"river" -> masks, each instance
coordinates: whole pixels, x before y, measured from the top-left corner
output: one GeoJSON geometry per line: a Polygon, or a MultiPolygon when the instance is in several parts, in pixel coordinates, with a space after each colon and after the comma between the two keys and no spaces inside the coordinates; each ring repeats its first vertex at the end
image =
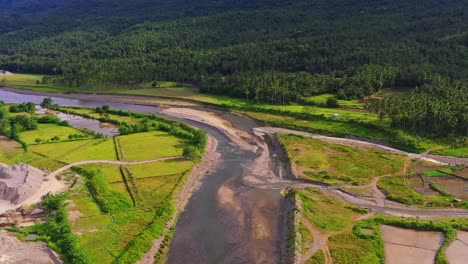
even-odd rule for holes
{"type": "MultiPolygon", "coordinates": [[[[244,183],[243,179],[248,173],[254,161],[261,155],[261,150],[255,153],[243,150],[215,128],[181,118],[177,118],[161,114],[161,109],[157,107],[114,102],[104,102],[100,100],[84,100],[51,96],[54,103],[63,106],[96,107],[106,104],[115,109],[158,114],[168,118],[175,119],[206,130],[218,141],[217,152],[219,156],[217,169],[208,173],[202,179],[201,186],[190,198],[185,209],[181,214],[176,225],[175,234],[169,249],[168,263],[277,263],[281,261],[282,208],[283,198],[278,189],[263,189],[250,186],[244,183]]],[[[20,94],[0,89],[0,101],[11,103],[33,102],[39,104],[46,96],[38,95],[20,94]]],[[[250,119],[225,113],[222,117],[238,129],[250,133],[257,124],[250,119]]],[[[271,174],[275,174],[272,167],[271,174]]]]}

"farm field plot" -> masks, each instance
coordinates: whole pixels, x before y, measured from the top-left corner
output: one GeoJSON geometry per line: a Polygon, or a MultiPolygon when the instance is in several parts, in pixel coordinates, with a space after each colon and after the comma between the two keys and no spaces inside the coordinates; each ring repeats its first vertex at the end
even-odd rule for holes
{"type": "Polygon", "coordinates": [[[114,143],[111,137],[104,139],[96,139],[90,144],[78,149],[77,150],[65,155],[66,156],[61,157],[61,161],[68,163],[72,163],[80,161],[89,160],[117,160],[114,143]]]}
{"type": "Polygon", "coordinates": [[[396,154],[386,153],[376,149],[369,148],[363,149],[337,144],[328,143],[317,139],[306,138],[290,135],[281,135],[280,137],[287,150],[289,156],[303,173],[302,177],[309,179],[322,181],[330,184],[345,183],[350,183],[354,185],[368,184],[372,178],[383,175],[396,173],[402,170],[404,161],[404,157],[396,154]]]}
{"type": "Polygon", "coordinates": [[[62,111],[66,113],[71,113],[69,114],[75,113],[79,115],[86,115],[91,117],[97,119],[105,117],[109,119],[115,120],[119,122],[124,122],[128,124],[135,124],[139,122],[140,118],[129,116],[118,115],[110,113],[98,113],[94,110],[96,109],[87,108],[65,107],[59,107],[60,111],[62,111]]]}
{"type": "Polygon", "coordinates": [[[60,126],[53,124],[39,124],[38,128],[37,130],[27,131],[20,133],[20,138],[28,144],[36,144],[35,140],[39,138],[44,141],[50,141],[51,138],[55,137],[59,137],[59,141],[64,141],[68,140],[68,136],[72,134],[76,134],[83,135],[84,133],[77,129],[70,127],[64,126],[60,126]]]}
{"type": "Polygon", "coordinates": [[[398,176],[392,176],[390,177],[385,177],[379,180],[378,186],[384,193],[389,200],[391,200],[410,205],[415,205],[431,207],[439,207],[450,206],[453,199],[449,197],[444,197],[433,192],[430,194],[422,194],[418,192],[410,186],[410,181],[406,177],[398,176]]]}
{"type": "Polygon", "coordinates": [[[85,250],[91,258],[94,263],[112,263],[121,250],[152,220],[153,214],[149,212],[136,211],[132,209],[129,211],[116,213],[111,215],[103,214],[90,196],[85,187],[82,186],[72,191],[72,198],[71,203],[73,206],[69,207],[69,214],[73,232],[78,238],[80,244],[85,250]]]}
{"type": "Polygon", "coordinates": [[[463,170],[419,160],[413,160],[409,163],[407,176],[394,176],[381,178],[378,183],[378,187],[382,190],[388,199],[410,205],[416,205],[428,207],[466,207],[461,203],[454,203],[454,198],[466,200],[466,186],[468,186],[468,181],[458,177],[450,176],[454,173],[463,173],[463,170]]]}
{"type": "MultiPolygon", "coordinates": [[[[350,230],[346,230],[345,232],[334,235],[332,235],[329,239],[328,247],[330,248],[330,254],[334,261],[334,263],[382,263],[382,259],[379,255],[380,250],[380,244],[376,240],[370,239],[363,239],[357,236],[350,230]],[[355,261],[360,260],[357,262],[355,261]]],[[[322,263],[320,262],[310,262],[313,263],[322,263]]]]}
{"type": "Polygon", "coordinates": [[[144,132],[146,133],[141,133],[122,136],[117,137],[117,141],[120,142],[118,147],[122,147],[123,159],[128,161],[137,160],[144,160],[155,159],[165,157],[178,156],[182,156],[183,150],[183,144],[181,140],[176,137],[164,132],[144,132]]]}
{"type": "MultiPolygon", "coordinates": [[[[138,196],[135,192],[136,205],[108,214],[102,212],[100,207],[92,197],[82,180],[70,191],[72,198],[73,207],[69,208],[69,214],[78,216],[76,220],[71,219],[73,232],[77,235],[81,245],[89,254],[95,263],[112,263],[124,251],[131,241],[147,227],[154,219],[154,209],[168,207],[172,203],[173,195],[177,188],[193,165],[191,161],[169,161],[165,162],[127,166],[134,176],[138,191],[138,196]]],[[[130,193],[122,179],[118,166],[108,165],[89,165],[79,167],[88,171],[100,170],[107,185],[112,190],[130,198],[130,193]]],[[[160,224],[162,229],[164,224],[163,220],[160,224]]]]}
{"type": "Polygon", "coordinates": [[[321,231],[339,231],[353,224],[353,219],[361,215],[364,211],[354,207],[346,203],[337,200],[335,197],[318,190],[307,189],[305,190],[298,190],[297,194],[302,203],[302,210],[305,217],[321,231]]]}
{"type": "Polygon", "coordinates": [[[91,145],[97,141],[94,139],[90,139],[88,140],[65,141],[54,143],[44,143],[32,145],[29,146],[29,150],[36,153],[46,156],[52,159],[57,159],[59,160],[65,156],[71,154],[71,153],[87,146],[91,145]]]}
{"type": "Polygon", "coordinates": [[[448,248],[446,250],[446,255],[448,260],[450,264],[461,264],[465,263],[468,258],[468,232],[459,230],[458,232],[457,230],[457,235],[456,240],[452,242],[448,248]]]}
{"type": "Polygon", "coordinates": [[[192,161],[176,160],[170,160],[166,161],[159,162],[135,165],[126,166],[131,170],[136,179],[143,178],[161,177],[177,175],[190,171],[194,164],[192,161]]]}
{"type": "Polygon", "coordinates": [[[0,156],[14,154],[23,152],[23,148],[22,147],[19,143],[8,138],[3,136],[0,136],[0,156]]]}
{"type": "MultiPolygon", "coordinates": [[[[318,243],[322,245],[321,249],[327,248],[330,256],[335,263],[351,263],[358,258],[363,263],[379,263],[381,260],[378,254],[380,250],[380,245],[376,239],[364,239],[359,237],[354,234],[353,229],[354,224],[368,212],[364,210],[338,200],[333,196],[321,191],[309,189],[303,190],[296,190],[296,194],[301,203],[300,211],[301,213],[301,222],[297,230],[301,235],[301,252],[305,256],[310,248],[316,247],[318,243]]],[[[306,263],[325,263],[323,252],[319,250],[308,259],[306,263]]]]}
{"type": "MultiPolygon", "coordinates": [[[[321,94],[323,95],[319,95],[305,98],[306,101],[309,102],[319,105],[326,105],[327,99],[334,97],[336,95],[330,94],[321,94]]],[[[339,105],[343,107],[362,109],[364,108],[364,104],[359,102],[358,100],[338,100],[339,105]]]]}
{"type": "Polygon", "coordinates": [[[111,184],[114,183],[122,183],[123,181],[122,176],[120,172],[119,166],[115,165],[102,164],[99,164],[95,165],[90,165],[82,166],[82,168],[86,168],[92,170],[100,170],[102,173],[106,181],[111,184]]]}
{"type": "Polygon", "coordinates": [[[401,264],[424,263],[433,263],[436,254],[444,240],[443,234],[439,232],[423,231],[417,231],[385,225],[380,226],[384,243],[384,247],[386,264],[401,264]]]}
{"type": "Polygon", "coordinates": [[[19,143],[15,141],[9,139],[3,138],[0,142],[0,162],[10,165],[19,164],[28,164],[35,167],[45,170],[54,170],[59,168],[64,165],[48,158],[37,154],[32,151],[25,152],[19,143]]]}

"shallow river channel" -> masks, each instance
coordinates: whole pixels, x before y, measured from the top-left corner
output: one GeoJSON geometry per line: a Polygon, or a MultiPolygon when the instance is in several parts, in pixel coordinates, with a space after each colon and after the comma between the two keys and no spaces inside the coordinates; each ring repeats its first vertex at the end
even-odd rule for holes
{"type": "MultiPolygon", "coordinates": [[[[261,155],[261,150],[254,152],[242,150],[239,146],[230,140],[215,128],[179,117],[173,117],[161,114],[161,109],[157,107],[115,102],[106,102],[102,100],[84,100],[64,98],[53,96],[53,102],[62,106],[96,107],[108,104],[113,109],[127,110],[137,112],[158,114],[168,118],[175,119],[206,130],[218,141],[217,152],[219,156],[216,169],[209,172],[201,178],[201,184],[198,190],[192,195],[185,209],[181,214],[176,225],[175,235],[169,249],[169,263],[281,263],[282,219],[283,198],[279,189],[273,189],[259,188],[245,183],[243,179],[251,170],[252,163],[261,155]]],[[[46,96],[18,94],[0,89],[0,100],[9,103],[16,103],[29,102],[40,103],[46,96]]],[[[248,118],[223,114],[224,118],[230,122],[236,128],[250,134],[257,124],[248,118]]],[[[273,164],[270,172],[275,178],[274,156],[266,162],[273,164]]]]}

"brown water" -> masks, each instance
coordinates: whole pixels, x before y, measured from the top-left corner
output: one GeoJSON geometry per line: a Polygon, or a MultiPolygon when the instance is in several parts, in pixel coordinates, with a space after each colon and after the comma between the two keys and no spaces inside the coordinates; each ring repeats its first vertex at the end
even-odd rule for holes
{"type": "MultiPolygon", "coordinates": [[[[279,190],[261,189],[247,186],[241,181],[251,163],[261,153],[252,153],[241,150],[216,130],[201,124],[184,120],[180,121],[205,129],[218,140],[218,151],[221,155],[219,168],[203,177],[201,187],[190,199],[185,210],[181,214],[176,226],[175,234],[169,249],[168,263],[279,263],[281,253],[281,208],[283,200],[279,190]]],[[[128,110],[138,112],[159,114],[160,108],[154,107],[102,101],[67,99],[52,96],[53,102],[63,106],[95,107],[105,104],[114,109],[128,110]]],[[[32,102],[39,103],[43,100],[44,96],[18,94],[0,90],[0,100],[10,103],[32,102]]],[[[231,121],[235,127],[250,132],[251,127],[256,125],[251,119],[227,114],[225,117],[231,121]]],[[[164,116],[169,118],[177,119],[169,116],[164,116]]]]}

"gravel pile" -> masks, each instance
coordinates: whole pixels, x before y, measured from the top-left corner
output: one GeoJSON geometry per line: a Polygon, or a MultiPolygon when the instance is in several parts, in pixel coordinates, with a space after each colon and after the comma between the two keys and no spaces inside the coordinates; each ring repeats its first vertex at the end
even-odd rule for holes
{"type": "Polygon", "coordinates": [[[40,190],[45,174],[44,172],[36,168],[23,164],[8,166],[0,164],[0,200],[4,200],[8,201],[13,204],[18,204],[26,200],[40,190]]]}

